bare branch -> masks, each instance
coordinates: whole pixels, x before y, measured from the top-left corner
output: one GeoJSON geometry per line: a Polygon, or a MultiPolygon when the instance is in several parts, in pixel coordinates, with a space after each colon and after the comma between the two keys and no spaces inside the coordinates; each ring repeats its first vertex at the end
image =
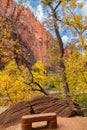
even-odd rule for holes
{"type": "Polygon", "coordinates": [[[54,10],[55,12],[56,10],[62,2],[63,1],[59,1],[54,10]]]}

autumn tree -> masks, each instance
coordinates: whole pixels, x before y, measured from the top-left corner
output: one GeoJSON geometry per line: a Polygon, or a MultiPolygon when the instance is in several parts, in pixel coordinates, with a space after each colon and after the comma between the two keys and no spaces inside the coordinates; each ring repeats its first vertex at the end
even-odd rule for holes
{"type": "Polygon", "coordinates": [[[83,2],[78,1],[74,0],[73,1],[69,0],[68,2],[66,1],[63,3],[62,4],[63,15],[64,17],[60,19],[62,23],[62,26],[66,29],[71,31],[72,37],[72,39],[71,37],[73,43],[80,48],[84,48],[85,50],[86,46],[86,35],[87,25],[86,27],[87,21],[87,16],[83,16],[82,13],[79,13],[83,7],[85,3],[83,2]]]}
{"type": "MultiPolygon", "coordinates": [[[[12,104],[17,102],[23,99],[24,98],[22,94],[24,94],[23,89],[22,89],[25,85],[24,85],[22,75],[20,69],[20,65],[24,64],[23,63],[23,58],[24,58],[22,49],[24,48],[20,41],[19,37],[16,37],[19,35],[15,34],[15,32],[14,25],[11,19],[9,19],[1,15],[0,16],[0,71],[1,69],[0,74],[0,91],[1,89],[0,94],[1,98],[6,98],[4,97],[8,98],[7,104],[12,104]],[[20,87],[18,86],[22,86],[21,90],[19,92],[20,87]],[[20,96],[17,96],[18,95],[20,96]]],[[[3,102],[1,99],[2,103],[0,104],[4,104],[7,102],[3,102]]],[[[29,88],[28,86],[27,89],[29,88]]],[[[25,87],[24,90],[26,89],[25,87]]],[[[27,56],[26,58],[28,58],[27,56]]],[[[29,92],[28,90],[27,92],[29,92]]],[[[29,54],[29,51],[28,52],[29,54]]]]}
{"type": "Polygon", "coordinates": [[[26,81],[24,77],[25,77],[26,73],[28,73],[28,69],[26,68],[22,65],[20,66],[20,70],[18,67],[14,59],[12,62],[11,60],[1,72],[0,70],[0,104],[3,105],[11,105],[16,103],[22,100],[26,100],[30,98],[31,98],[32,94],[32,92],[29,86],[26,85],[25,82],[26,81]]]}
{"type": "Polygon", "coordinates": [[[59,31],[58,18],[58,14],[57,9],[60,5],[62,2],[62,1],[47,0],[46,2],[46,0],[42,0],[42,1],[44,5],[49,7],[51,11],[50,16],[51,14],[51,18],[53,25],[55,33],[59,47],[59,51],[58,49],[59,53],[59,65],[61,73],[62,79],[63,84],[64,92],[66,96],[67,97],[69,93],[69,88],[66,75],[65,70],[65,65],[63,60],[64,52],[64,45],[59,31]]]}
{"type": "Polygon", "coordinates": [[[44,88],[45,81],[47,77],[46,74],[44,65],[39,61],[34,65],[33,64],[32,71],[32,75],[28,68],[22,65],[20,65],[19,68],[15,61],[14,59],[13,61],[11,61],[6,65],[4,69],[0,71],[0,104],[3,105],[11,105],[16,103],[22,100],[27,100],[31,98],[31,97],[36,95],[40,93],[39,92],[44,94],[47,95],[46,91],[45,90],[46,87],[44,88]]]}
{"type": "Polygon", "coordinates": [[[45,89],[46,89],[45,84],[45,82],[47,78],[46,73],[46,69],[42,62],[41,61],[37,61],[32,67],[32,69],[31,71],[28,67],[28,74],[26,75],[27,79],[25,83],[26,85],[30,86],[32,91],[39,92],[44,93],[42,94],[48,95],[48,94],[45,89]]]}
{"type": "MultiPolygon", "coordinates": [[[[31,60],[32,58],[34,61],[34,58],[31,50],[27,44],[23,42],[22,38],[21,37],[18,33],[16,29],[17,29],[15,25],[14,25],[12,20],[2,16],[0,16],[0,52],[0,86],[1,94],[0,92],[1,97],[6,98],[4,97],[8,98],[7,104],[12,104],[24,99],[27,99],[27,95],[29,98],[29,94],[26,93],[32,93],[32,86],[36,86],[38,88],[38,92],[39,91],[47,95],[47,94],[44,89],[33,77],[33,75],[31,71],[31,67],[34,63],[35,61],[32,64],[31,60]],[[21,69],[21,65],[23,66],[21,69]],[[27,94],[26,96],[25,96],[23,95],[27,94]],[[21,90],[20,88],[21,85],[21,90]],[[27,81],[28,79],[28,83],[27,81]]],[[[1,104],[6,104],[6,102],[2,102],[1,104]]]]}
{"type": "Polygon", "coordinates": [[[27,100],[34,96],[39,94],[40,93],[47,95],[49,94],[46,91],[46,86],[47,88],[46,84],[45,86],[47,78],[45,66],[40,62],[42,61],[37,61],[32,67],[32,71],[29,71],[29,68],[26,67],[22,65],[18,66],[15,61],[15,60],[10,61],[7,65],[6,65],[4,69],[0,71],[0,104],[3,105],[11,105],[16,103],[22,100],[27,100]]]}
{"type": "Polygon", "coordinates": [[[83,6],[83,3],[75,0],[71,1],[73,0],[42,0],[43,4],[47,7],[49,15],[48,14],[49,20],[49,22],[47,19],[47,24],[51,23],[50,24],[51,26],[51,30],[53,30],[55,32],[56,38],[58,45],[57,47],[59,52],[58,57],[59,65],[61,72],[62,80],[65,94],[68,95],[69,91],[69,85],[66,74],[66,66],[64,56],[64,50],[65,52],[64,43],[62,39],[61,32],[61,31],[65,33],[64,34],[68,32],[71,36],[71,38],[68,43],[68,45],[70,41],[72,43],[70,44],[75,44],[75,45],[81,52],[81,49],[85,50],[82,52],[85,53],[86,49],[86,29],[87,31],[86,21],[87,17],[84,17],[75,10],[79,10],[80,11],[83,6]]]}
{"type": "Polygon", "coordinates": [[[82,107],[83,109],[84,107],[87,111],[87,52],[86,50],[84,54],[82,54],[78,49],[78,47],[71,56],[70,54],[70,56],[67,60],[66,67],[67,78],[69,86],[71,91],[70,92],[71,98],[77,101],[82,107]]]}

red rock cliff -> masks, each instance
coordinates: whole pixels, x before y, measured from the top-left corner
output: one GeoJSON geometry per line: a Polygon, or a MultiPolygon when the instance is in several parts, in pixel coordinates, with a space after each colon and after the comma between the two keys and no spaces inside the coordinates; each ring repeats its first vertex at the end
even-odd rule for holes
{"type": "Polygon", "coordinates": [[[9,18],[10,19],[12,19],[14,24],[16,25],[18,33],[21,35],[23,41],[26,42],[33,52],[34,54],[35,59],[41,60],[43,63],[47,63],[46,62],[48,58],[47,53],[48,48],[50,47],[49,43],[52,38],[52,36],[47,34],[47,32],[45,28],[36,20],[34,16],[28,8],[25,8],[21,6],[17,5],[17,3],[15,1],[11,0],[0,0],[0,14],[1,14],[9,18]]]}

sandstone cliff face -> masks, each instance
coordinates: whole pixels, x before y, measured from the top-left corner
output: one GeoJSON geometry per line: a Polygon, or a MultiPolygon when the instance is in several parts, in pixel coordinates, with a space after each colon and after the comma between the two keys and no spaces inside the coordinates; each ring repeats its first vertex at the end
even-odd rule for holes
{"type": "Polygon", "coordinates": [[[33,52],[34,54],[34,58],[40,60],[44,63],[46,63],[47,59],[48,59],[47,52],[48,48],[50,47],[49,43],[52,38],[52,36],[48,34],[47,33],[45,28],[36,20],[34,16],[28,8],[25,8],[21,6],[17,5],[17,3],[13,0],[0,0],[0,14],[7,17],[12,20],[14,25],[16,25],[17,32],[21,35],[23,42],[27,44],[33,52]]]}
{"type": "Polygon", "coordinates": [[[13,27],[13,22],[9,19],[1,15],[0,16],[0,70],[3,70],[4,68],[10,61],[15,60],[15,62],[16,62],[18,66],[23,65],[28,66],[26,67],[31,68],[32,64],[34,64],[36,60],[35,60],[33,52],[29,46],[24,42],[23,41],[20,35],[18,34],[16,29],[14,25],[13,27]]]}

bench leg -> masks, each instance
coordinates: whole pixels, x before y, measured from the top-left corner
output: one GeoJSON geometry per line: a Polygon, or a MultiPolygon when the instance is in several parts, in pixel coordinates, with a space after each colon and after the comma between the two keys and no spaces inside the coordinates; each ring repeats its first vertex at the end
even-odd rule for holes
{"type": "Polygon", "coordinates": [[[32,130],[32,124],[22,124],[21,128],[22,126],[22,130],[32,130]]]}
{"type": "Polygon", "coordinates": [[[57,128],[57,120],[49,120],[51,121],[47,121],[47,127],[51,129],[52,128],[57,128]]]}

